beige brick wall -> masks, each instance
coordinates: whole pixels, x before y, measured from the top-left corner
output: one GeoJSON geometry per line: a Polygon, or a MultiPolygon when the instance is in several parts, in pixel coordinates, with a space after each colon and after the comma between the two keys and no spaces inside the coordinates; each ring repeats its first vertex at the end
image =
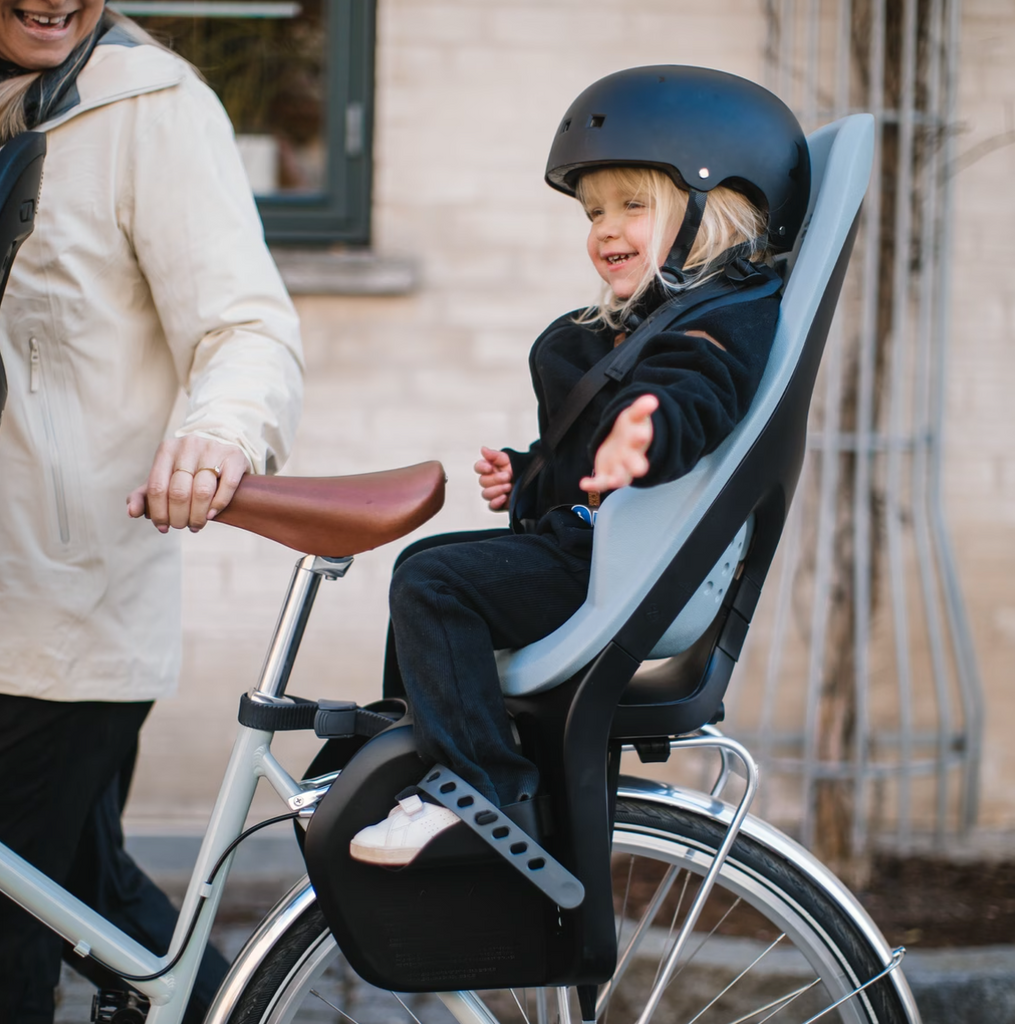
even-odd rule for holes
{"type": "Polygon", "coordinates": [[[1015,6],[998,0],[974,0],[963,5],[959,156],[955,178],[951,343],[948,373],[948,419],[946,425],[946,504],[987,698],[981,821],[987,826],[1015,828],[1015,745],[1010,740],[1015,721],[1015,687],[1011,683],[1015,654],[1015,404],[1015,270],[1012,258],[1015,251],[1015,75],[1015,6]]]}
{"type": "MultiPolygon", "coordinates": [[[[590,81],[620,67],[657,62],[700,63],[761,79],[765,25],[762,0],[717,0],[705,6],[682,0],[533,0],[379,0],[374,238],[377,251],[417,258],[423,282],[417,293],[401,298],[301,298],[308,367],[306,412],[287,474],[353,474],[438,457],[449,471],[448,502],[428,532],[501,525],[479,500],[471,469],[479,444],[525,446],[534,434],[534,408],[525,359],[532,340],[549,319],[594,297],[597,283],[584,255],[585,222],[577,205],[547,188],[541,177],[550,138],[567,104],[590,81]]],[[[992,710],[986,767],[985,819],[994,825],[1015,825],[1015,804],[1004,781],[1015,767],[1004,723],[1015,720],[1005,670],[1015,638],[1015,587],[1006,568],[1015,550],[1015,461],[1008,451],[1010,381],[1015,373],[1015,277],[1009,267],[1015,202],[1010,192],[1015,146],[989,154],[960,171],[955,240],[955,339],[950,396],[948,503],[992,710]]],[[[224,527],[187,539],[184,674],[179,695],[158,705],[147,728],[129,820],[133,828],[193,827],[207,814],[231,743],[237,698],[255,679],[295,554],[224,527]]],[[[299,694],[367,700],[378,694],[385,621],[386,583],[397,546],[361,556],[345,580],[323,585],[290,690],[299,694]]],[[[964,18],[962,152],[1012,126],[1015,11],[1007,3],[967,0],[964,18]]],[[[285,736],[276,744],[294,767],[310,758],[314,744],[285,736]]],[[[272,795],[263,793],[259,810],[274,809],[272,795]]]]}

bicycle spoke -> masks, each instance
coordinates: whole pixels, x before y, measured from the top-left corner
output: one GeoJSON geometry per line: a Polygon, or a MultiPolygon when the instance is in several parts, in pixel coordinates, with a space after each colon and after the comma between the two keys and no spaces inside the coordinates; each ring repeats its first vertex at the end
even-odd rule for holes
{"type": "Polygon", "coordinates": [[[419,1019],[399,995],[392,991],[390,993],[406,1011],[416,1024],[421,1024],[419,1019]]]}
{"type": "Polygon", "coordinates": [[[328,999],[315,989],[310,989],[310,994],[315,996],[353,1024],[357,1024],[357,1022],[347,1013],[328,999]]]}
{"type": "Polygon", "coordinates": [[[620,944],[620,940],[623,930],[629,898],[635,859],[633,854],[629,858],[627,879],[624,891],[622,905],[620,910],[617,935],[618,947],[620,944]]]}
{"type": "Polygon", "coordinates": [[[784,932],[772,943],[706,1005],[688,1024],[693,1024],[729,991],[758,963],[786,937],[784,932]]]}
{"type": "Polygon", "coordinates": [[[513,998],[521,1013],[525,1024],[530,1024],[528,1015],[526,1011],[518,997],[515,989],[511,989],[510,991],[513,998]]]}
{"type": "MultiPolygon", "coordinates": [[[[689,964],[690,965],[700,951],[733,912],[740,904],[741,900],[738,898],[700,942],[689,956],[674,973],[667,986],[668,988],[689,964]]],[[[658,979],[658,967],[656,978],[658,979]]]]}
{"type": "Polygon", "coordinates": [[[770,1014],[755,1024],[765,1024],[785,1008],[820,982],[820,979],[816,978],[807,985],[801,987],[795,991],[760,1008],[749,1015],[731,1024],[741,1024],[757,1014],[775,1006],[770,1014]]]}
{"type": "MultiPolygon", "coordinates": [[[[683,887],[671,920],[667,936],[667,942],[672,939],[676,925],[687,891],[691,878],[690,871],[685,876],[683,887]]],[[[657,983],[666,958],[665,952],[657,965],[655,976],[653,980],[653,989],[657,983]]]]}
{"type": "MultiPolygon", "coordinates": [[[[626,973],[627,967],[637,952],[651,924],[669,893],[681,870],[677,865],[669,866],[641,917],[627,946],[618,958],[617,968],[613,977],[604,987],[597,1001],[597,1016],[601,1015],[605,1024],[608,1017],[610,994],[626,973]]],[[[676,914],[680,911],[689,877],[685,878],[684,889],[678,902],[676,914]]],[[[628,883],[629,890],[635,859],[632,854],[630,861],[628,883]]],[[[622,916],[619,933],[624,928],[622,916]]],[[[625,893],[625,909],[627,904],[627,898],[625,893]]]]}
{"type": "Polygon", "coordinates": [[[771,1009],[773,1011],[763,1018],[754,1022],[754,1024],[764,1024],[821,981],[816,978],[808,984],[755,1009],[733,1021],[728,1022],[728,1024],[746,1024],[754,1019],[759,1014],[771,1009]]]}
{"type": "Polygon", "coordinates": [[[843,996],[815,1015],[809,1018],[804,1024],[812,1024],[872,985],[893,971],[901,964],[905,951],[905,947],[897,947],[893,952],[891,962],[881,971],[862,985],[843,996]]]}

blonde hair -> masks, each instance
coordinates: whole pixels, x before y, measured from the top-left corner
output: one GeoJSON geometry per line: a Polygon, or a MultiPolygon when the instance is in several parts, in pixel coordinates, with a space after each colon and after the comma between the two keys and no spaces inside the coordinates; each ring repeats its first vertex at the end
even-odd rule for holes
{"type": "Polygon", "coordinates": [[[27,126],[24,109],[24,97],[33,82],[40,76],[41,72],[33,71],[7,79],[0,83],[0,145],[4,144],[25,130],[27,126]]]}
{"type": "MultiPolygon", "coordinates": [[[[0,82],[0,145],[4,144],[28,128],[25,111],[25,97],[29,89],[44,71],[29,71],[0,82]]],[[[139,25],[125,16],[107,7],[103,12],[101,24],[113,24],[123,29],[130,37],[138,42],[171,52],[168,47],[157,41],[139,25]]],[[[80,67],[74,67],[73,73],[80,71],[80,67]]],[[[53,72],[58,69],[45,69],[53,72]]]]}
{"type": "MultiPolygon", "coordinates": [[[[600,303],[587,308],[575,322],[590,324],[600,321],[611,328],[619,330],[628,314],[656,281],[664,284],[659,268],[671,248],[686,208],[689,192],[678,187],[668,175],[655,168],[625,165],[602,167],[583,174],[576,184],[576,195],[586,211],[595,206],[605,190],[614,188],[626,198],[644,203],[652,213],[653,221],[650,245],[656,259],[649,261],[635,292],[627,299],[619,299],[605,283],[600,303]]],[[[720,184],[709,192],[701,224],[684,269],[691,272],[682,288],[696,287],[719,271],[716,261],[728,249],[741,243],[755,243],[747,258],[754,261],[768,257],[766,241],[767,217],[743,194],[720,184]]]]}

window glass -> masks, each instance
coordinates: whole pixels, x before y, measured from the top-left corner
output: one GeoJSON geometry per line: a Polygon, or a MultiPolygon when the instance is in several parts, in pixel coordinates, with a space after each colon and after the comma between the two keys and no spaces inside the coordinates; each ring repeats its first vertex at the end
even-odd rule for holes
{"type": "Polygon", "coordinates": [[[153,35],[199,68],[226,108],[236,132],[238,144],[254,190],[259,195],[322,193],[326,187],[327,152],[324,115],[326,42],[325,12],[322,1],[220,0],[216,2],[168,2],[157,0],[139,0],[115,5],[153,35]]]}
{"type": "Polygon", "coordinates": [[[233,123],[240,152],[261,212],[269,240],[288,242],[368,242],[370,186],[369,134],[372,93],[373,0],[112,0],[110,6],[130,17],[197,67],[222,101],[233,123]]]}

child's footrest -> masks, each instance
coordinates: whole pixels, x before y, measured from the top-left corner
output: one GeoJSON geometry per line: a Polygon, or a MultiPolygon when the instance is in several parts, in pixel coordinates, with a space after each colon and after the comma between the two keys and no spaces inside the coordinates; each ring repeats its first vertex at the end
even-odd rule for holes
{"type": "Polygon", "coordinates": [[[579,880],[535,842],[533,838],[519,827],[499,808],[495,806],[470,785],[446,767],[438,765],[417,785],[419,789],[435,801],[451,810],[495,851],[554,902],[563,909],[574,909],[584,901],[584,888],[579,880]]]}

